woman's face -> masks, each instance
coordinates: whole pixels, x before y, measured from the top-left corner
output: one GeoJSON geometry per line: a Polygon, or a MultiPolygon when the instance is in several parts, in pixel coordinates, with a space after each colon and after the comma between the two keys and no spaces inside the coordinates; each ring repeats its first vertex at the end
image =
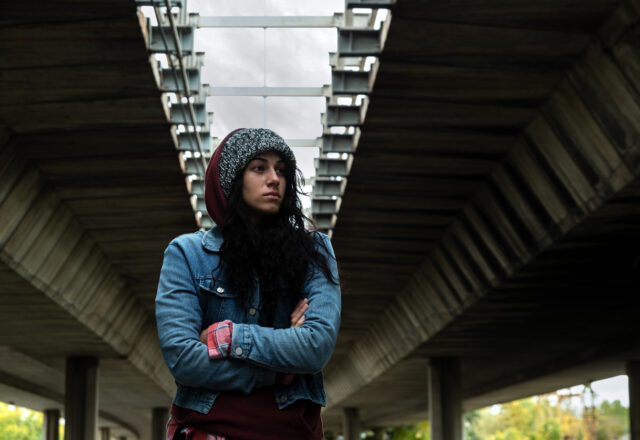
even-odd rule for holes
{"type": "Polygon", "coordinates": [[[244,201],[251,211],[254,220],[259,221],[262,216],[269,215],[274,215],[278,213],[283,201],[286,187],[285,172],[285,162],[277,153],[273,152],[259,153],[247,165],[243,173],[243,183],[242,192],[244,201]]]}

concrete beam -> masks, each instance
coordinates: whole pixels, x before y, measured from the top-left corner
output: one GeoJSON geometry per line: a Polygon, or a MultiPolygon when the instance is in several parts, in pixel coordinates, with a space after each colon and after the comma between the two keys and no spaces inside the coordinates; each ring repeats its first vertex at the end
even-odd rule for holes
{"type": "Polygon", "coordinates": [[[59,431],[60,411],[57,409],[49,409],[44,411],[43,416],[44,417],[43,424],[43,440],[59,440],[59,431]]]}
{"type": "Polygon", "coordinates": [[[285,142],[292,148],[320,148],[322,144],[322,138],[316,138],[314,139],[285,139],[285,142]]]}
{"type": "Polygon", "coordinates": [[[332,70],[332,89],[334,95],[347,95],[370,94],[372,90],[372,85],[370,79],[370,71],[334,70],[332,70]]]}
{"type": "Polygon", "coordinates": [[[166,424],[168,420],[169,416],[169,410],[165,407],[157,407],[152,409],[152,415],[151,440],[166,440],[166,424]]]}
{"type": "Polygon", "coordinates": [[[194,211],[207,212],[207,210],[204,198],[200,198],[200,197],[196,200],[195,204],[194,208],[193,206],[194,211]]]}
{"type": "Polygon", "coordinates": [[[98,359],[89,357],[72,357],[67,359],[66,368],[65,395],[65,440],[90,440],[95,438],[98,413],[98,359]]]}
{"type": "MultiPolygon", "coordinates": [[[[170,26],[149,26],[149,32],[150,38],[149,49],[151,52],[166,53],[177,53],[173,38],[173,32],[170,26]],[[161,38],[164,33],[164,40],[161,38]]],[[[193,52],[194,44],[194,34],[195,28],[190,26],[178,26],[177,28],[179,39],[179,43],[183,54],[189,54],[193,52]]]]}
{"type": "Polygon", "coordinates": [[[355,142],[359,136],[348,134],[323,134],[322,141],[321,154],[334,153],[351,153],[355,151],[355,142]]]}
{"type": "Polygon", "coordinates": [[[328,105],[326,113],[323,116],[323,125],[328,127],[335,126],[359,126],[363,124],[363,118],[361,117],[362,111],[361,106],[333,105],[328,105]]]}
{"type": "Polygon", "coordinates": [[[200,158],[191,157],[184,160],[184,173],[188,175],[194,175],[192,174],[199,175],[203,177],[205,171],[203,168],[202,162],[200,158]]]}
{"type": "Polygon", "coordinates": [[[329,28],[343,26],[343,14],[335,14],[332,16],[200,16],[196,24],[198,28],[329,28]]]}
{"type": "MultiPolygon", "coordinates": [[[[178,142],[178,150],[183,151],[187,151],[198,152],[198,145],[196,139],[196,135],[192,132],[183,132],[177,134],[178,142]]],[[[212,151],[212,140],[211,135],[209,131],[200,131],[199,135],[202,147],[204,152],[207,153],[212,151]]]]}
{"type": "Polygon", "coordinates": [[[353,160],[353,156],[349,156],[347,160],[341,159],[337,159],[322,157],[314,159],[316,171],[316,176],[321,177],[348,176],[353,160]]]}
{"type": "Polygon", "coordinates": [[[188,186],[189,193],[193,195],[204,195],[204,180],[194,180],[190,182],[189,182],[187,186],[188,186]]]}
{"type": "Polygon", "coordinates": [[[313,215],[320,214],[335,214],[339,211],[341,199],[325,198],[312,197],[311,201],[312,203],[311,207],[313,215]]]}
{"type": "MultiPolygon", "coordinates": [[[[136,7],[137,6],[148,6],[165,7],[166,3],[165,4],[165,0],[135,0],[136,7]]],[[[184,8],[184,0],[171,0],[171,2],[172,6],[176,6],[180,8],[184,8]]]]}
{"type": "Polygon", "coordinates": [[[338,51],[341,56],[376,56],[380,54],[382,46],[381,43],[381,34],[380,30],[362,29],[340,29],[338,33],[338,51]]]}
{"type": "Polygon", "coordinates": [[[364,63],[364,57],[358,56],[349,57],[347,56],[343,56],[336,52],[329,52],[329,63],[331,67],[338,70],[342,70],[346,67],[355,67],[360,69],[364,63]]]}
{"type": "Polygon", "coordinates": [[[356,408],[348,407],[343,409],[343,431],[342,433],[345,440],[360,440],[360,427],[358,409],[356,408]]]}
{"type": "Polygon", "coordinates": [[[521,134],[485,184],[479,188],[412,275],[409,281],[375,324],[358,340],[352,344],[349,353],[331,371],[352,371],[358,374],[327,376],[326,385],[329,407],[337,405],[382,374],[434,336],[477,300],[511,277],[559,239],[578,226],[608,200],[640,178],[640,145],[638,139],[640,115],[640,81],[627,61],[630,51],[639,56],[629,34],[621,34],[619,41],[610,42],[605,54],[599,42],[592,43],[543,107],[521,134]],[[520,183],[525,181],[526,191],[520,183]]]}
{"type": "Polygon", "coordinates": [[[347,179],[337,180],[323,178],[317,177],[314,182],[312,195],[317,196],[325,197],[329,196],[342,196],[343,193],[346,186],[347,179]]]}
{"type": "Polygon", "coordinates": [[[629,405],[630,436],[632,440],[640,439],[640,360],[632,360],[627,362],[626,369],[626,373],[628,377],[629,397],[630,407],[629,405]]]}
{"type": "MultiPolygon", "coordinates": [[[[182,78],[182,73],[176,69],[162,69],[159,71],[161,79],[161,88],[163,92],[179,92],[184,91],[184,86],[182,78]]],[[[191,67],[193,68],[186,68],[186,72],[188,80],[189,90],[192,92],[197,92],[200,88],[200,69],[191,67]]]]}
{"type": "Polygon", "coordinates": [[[463,421],[461,387],[460,363],[458,358],[435,358],[429,360],[428,383],[429,409],[429,416],[431,435],[432,440],[463,440],[463,421]]]}
{"type": "Polygon", "coordinates": [[[346,0],[346,8],[350,9],[353,8],[390,8],[396,4],[396,0],[346,0]]]}
{"type": "MultiPolygon", "coordinates": [[[[189,109],[189,105],[185,103],[173,103],[170,108],[171,122],[177,124],[184,124],[190,126],[192,125],[192,121],[189,109]]],[[[204,103],[194,103],[192,103],[196,118],[196,124],[201,126],[206,124],[207,118],[207,114],[204,103]]]]}
{"type": "Polygon", "coordinates": [[[337,218],[337,216],[333,214],[318,214],[312,216],[319,230],[326,231],[333,228],[335,226],[335,222],[337,218]]]}
{"type": "Polygon", "coordinates": [[[190,68],[201,69],[204,63],[205,52],[196,52],[191,54],[183,56],[183,63],[186,69],[190,68]]]}
{"type": "Polygon", "coordinates": [[[163,361],[155,327],[148,313],[127,287],[127,283],[107,259],[95,242],[78,223],[71,212],[47,185],[39,171],[25,160],[13,142],[0,145],[0,214],[0,260],[96,335],[170,395],[175,391],[173,380],[163,361]]]}
{"type": "Polygon", "coordinates": [[[272,96],[287,97],[327,97],[331,96],[331,87],[328,85],[320,87],[211,87],[209,96],[257,96],[268,97],[272,96]]]}

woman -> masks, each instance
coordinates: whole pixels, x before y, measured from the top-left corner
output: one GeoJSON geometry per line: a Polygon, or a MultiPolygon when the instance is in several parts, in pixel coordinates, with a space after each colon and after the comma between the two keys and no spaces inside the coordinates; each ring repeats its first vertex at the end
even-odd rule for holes
{"type": "Polygon", "coordinates": [[[319,409],[326,404],[321,370],[333,352],[340,320],[340,293],[336,262],[330,242],[325,235],[305,230],[296,176],[296,162],[293,153],[280,136],[267,129],[240,129],[231,133],[220,143],[208,165],[205,181],[205,198],[207,210],[218,226],[208,231],[183,235],[173,240],[166,249],[156,299],[156,317],[163,356],[178,386],[168,427],[168,438],[245,440],[252,439],[320,439],[323,435],[319,409]]]}

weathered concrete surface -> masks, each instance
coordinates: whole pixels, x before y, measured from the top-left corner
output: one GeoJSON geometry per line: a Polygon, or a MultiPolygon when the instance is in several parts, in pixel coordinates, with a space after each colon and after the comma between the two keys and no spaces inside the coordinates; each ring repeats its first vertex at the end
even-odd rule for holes
{"type": "Polygon", "coordinates": [[[517,384],[538,384],[524,388],[531,394],[623,372],[626,351],[634,349],[638,327],[631,302],[638,287],[637,261],[640,188],[640,102],[638,24],[640,13],[638,2],[594,1],[577,11],[565,2],[538,2],[534,5],[508,1],[486,3],[470,0],[452,6],[447,2],[398,1],[393,18],[332,240],[344,274],[344,317],[338,348],[325,374],[330,408],[324,412],[328,426],[338,426],[340,406],[359,407],[364,426],[410,422],[425,416],[428,408],[426,387],[425,367],[430,357],[453,356],[461,358],[462,394],[465,407],[519,397],[517,384]],[[561,380],[538,380],[564,372],[575,372],[561,380]],[[579,365],[592,366],[591,372],[579,370],[579,365]]]}
{"type": "Polygon", "coordinates": [[[146,28],[132,1],[117,0],[97,3],[74,0],[62,4],[38,5],[18,1],[4,6],[0,24],[0,166],[0,354],[0,398],[42,410],[63,407],[65,362],[68,356],[91,356],[99,359],[99,425],[109,426],[113,435],[150,437],[152,407],[168,406],[175,386],[160,354],[153,314],[153,302],[163,251],[170,239],[196,227],[175,148],[176,140],[168,121],[168,111],[161,99],[145,44],[146,28]]]}

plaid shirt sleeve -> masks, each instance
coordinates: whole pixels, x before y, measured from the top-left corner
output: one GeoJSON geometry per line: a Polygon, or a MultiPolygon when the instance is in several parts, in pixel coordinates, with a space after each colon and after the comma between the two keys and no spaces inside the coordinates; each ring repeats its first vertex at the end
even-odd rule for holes
{"type": "Polygon", "coordinates": [[[233,323],[229,320],[225,320],[220,322],[215,323],[208,327],[207,332],[207,338],[208,354],[210,359],[220,359],[228,357],[231,347],[232,339],[233,323]]]}

